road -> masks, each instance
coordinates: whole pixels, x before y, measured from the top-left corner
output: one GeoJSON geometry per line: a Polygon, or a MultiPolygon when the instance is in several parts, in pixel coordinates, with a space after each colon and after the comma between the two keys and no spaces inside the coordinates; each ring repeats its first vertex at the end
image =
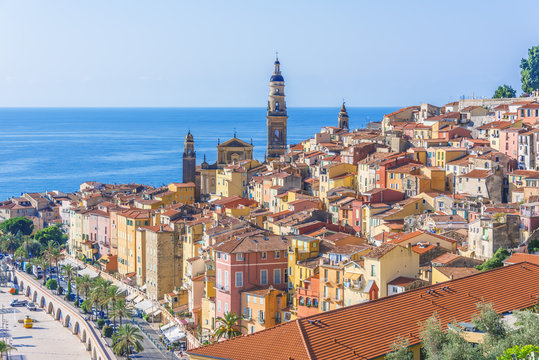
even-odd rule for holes
{"type": "Polygon", "coordinates": [[[24,307],[18,307],[14,308],[9,306],[10,301],[14,299],[27,300],[23,295],[11,295],[8,293],[9,287],[0,287],[0,325],[3,320],[7,322],[7,330],[0,335],[7,336],[12,339],[12,344],[17,350],[10,353],[9,359],[41,360],[43,359],[68,360],[90,359],[90,353],[85,350],[84,344],[82,344],[77,336],[71,334],[70,330],[62,326],[60,322],[56,321],[42,309],[35,311],[30,311],[24,307]],[[22,323],[17,322],[18,319],[24,319],[27,315],[37,320],[32,329],[25,329],[22,323]]]}

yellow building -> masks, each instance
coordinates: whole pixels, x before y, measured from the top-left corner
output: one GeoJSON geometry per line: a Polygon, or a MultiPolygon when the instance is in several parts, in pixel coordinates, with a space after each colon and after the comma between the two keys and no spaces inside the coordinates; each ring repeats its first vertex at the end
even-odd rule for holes
{"type": "Polygon", "coordinates": [[[332,189],[342,187],[356,190],[356,186],[355,182],[356,180],[357,166],[355,165],[343,163],[332,163],[322,167],[320,170],[319,196],[325,206],[328,207],[327,193],[332,189]]]}
{"type": "Polygon", "coordinates": [[[241,329],[243,334],[251,334],[255,332],[270,328],[282,322],[282,310],[287,306],[286,292],[275,289],[271,286],[262,288],[258,288],[242,291],[241,298],[242,317],[241,324],[246,327],[241,329]]]}
{"type": "Polygon", "coordinates": [[[234,196],[247,197],[247,188],[250,177],[249,174],[250,170],[260,165],[260,163],[256,160],[245,160],[238,164],[230,164],[221,169],[218,169],[216,175],[216,197],[223,198],[234,196]]]}
{"type": "Polygon", "coordinates": [[[206,297],[202,299],[201,310],[201,328],[207,332],[212,335],[215,330],[215,297],[208,298],[206,297]]]}
{"type": "Polygon", "coordinates": [[[411,245],[404,247],[399,245],[388,243],[384,243],[379,247],[374,249],[364,257],[363,274],[364,292],[365,300],[373,300],[388,295],[388,283],[401,276],[414,278],[419,276],[419,254],[413,251],[411,245]]]}
{"type": "Polygon", "coordinates": [[[152,216],[150,210],[130,209],[121,212],[117,214],[117,225],[116,223],[118,239],[118,272],[122,275],[126,275],[132,273],[136,273],[137,258],[136,239],[136,229],[139,227],[152,225],[151,222],[152,216]]]}
{"type": "Polygon", "coordinates": [[[299,235],[292,238],[288,254],[288,268],[289,294],[293,300],[294,307],[297,306],[295,294],[295,289],[302,287],[304,287],[304,280],[310,277],[316,273],[319,264],[319,260],[317,257],[319,254],[319,239],[312,237],[299,235]]]}
{"type": "Polygon", "coordinates": [[[195,202],[195,189],[196,187],[194,183],[190,182],[191,183],[172,183],[168,185],[169,191],[175,193],[172,195],[167,194],[162,196],[167,196],[167,199],[164,199],[163,205],[167,205],[178,202],[181,203],[191,204],[195,202]],[[172,201],[170,203],[167,201],[172,201]]]}
{"type": "Polygon", "coordinates": [[[204,224],[209,221],[207,218],[199,218],[183,223],[176,224],[177,229],[182,235],[182,241],[183,251],[182,255],[183,265],[183,275],[187,274],[188,268],[188,260],[199,256],[199,250],[202,246],[202,240],[204,228],[204,224]]]}
{"type": "Polygon", "coordinates": [[[460,148],[446,147],[444,148],[436,148],[434,153],[435,155],[435,160],[432,165],[438,167],[445,169],[447,163],[465,156],[467,152],[465,148],[460,148]]]}

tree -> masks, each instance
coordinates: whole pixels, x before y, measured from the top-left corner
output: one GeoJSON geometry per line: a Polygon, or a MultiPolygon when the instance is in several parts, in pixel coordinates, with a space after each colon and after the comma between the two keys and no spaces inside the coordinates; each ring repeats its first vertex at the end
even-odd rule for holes
{"type": "Polygon", "coordinates": [[[404,338],[399,337],[396,342],[392,346],[392,352],[387,354],[385,357],[386,360],[413,360],[414,358],[413,353],[408,350],[409,344],[409,340],[404,338]]]}
{"type": "Polygon", "coordinates": [[[539,237],[538,237],[529,241],[528,244],[527,249],[528,247],[528,253],[533,254],[536,252],[539,252],[539,237]]]}
{"type": "Polygon", "coordinates": [[[4,358],[3,357],[4,354],[9,354],[9,352],[13,350],[17,350],[18,349],[10,345],[3,341],[0,341],[0,357],[4,358]]]}
{"type": "Polygon", "coordinates": [[[50,240],[47,245],[47,248],[44,253],[45,255],[54,266],[56,270],[56,274],[58,274],[58,262],[61,256],[62,256],[61,251],[58,245],[55,241],[50,240]]]}
{"type": "Polygon", "coordinates": [[[33,232],[34,226],[32,220],[24,217],[16,217],[6,220],[0,224],[0,230],[5,234],[9,233],[15,235],[19,233],[23,235],[29,235],[33,232]]]}
{"type": "Polygon", "coordinates": [[[240,324],[241,317],[234,313],[226,312],[223,317],[219,317],[215,320],[220,324],[215,330],[214,335],[217,341],[218,340],[223,337],[229,339],[241,335],[241,328],[247,328],[240,324]]]}
{"type": "Polygon", "coordinates": [[[42,246],[46,247],[50,241],[54,241],[56,244],[61,245],[65,244],[65,237],[59,225],[54,225],[39,231],[34,234],[34,239],[40,242],[42,246]]]}
{"type": "Polygon", "coordinates": [[[495,92],[493,96],[493,98],[513,98],[516,96],[516,92],[511,86],[507,85],[504,84],[503,86],[499,86],[495,92]]]}
{"type": "Polygon", "coordinates": [[[14,252],[18,249],[20,245],[20,240],[19,242],[15,235],[10,234],[6,234],[8,235],[3,235],[0,239],[0,247],[2,251],[7,253],[14,254],[14,252]]]}
{"type": "Polygon", "coordinates": [[[520,346],[516,345],[516,346],[506,349],[502,355],[497,358],[499,360],[527,360],[532,359],[532,353],[539,354],[539,346],[535,345],[530,345],[520,346]]]}
{"type": "Polygon", "coordinates": [[[479,330],[485,333],[487,337],[487,343],[490,342],[491,343],[496,342],[506,337],[507,330],[499,315],[495,311],[492,303],[479,303],[475,305],[480,312],[474,316],[473,321],[474,326],[479,330]]]}
{"type": "Polygon", "coordinates": [[[521,67],[521,76],[522,88],[523,92],[530,94],[534,90],[539,88],[539,46],[535,46],[528,50],[528,59],[522,59],[520,67],[521,67]]]}
{"type": "Polygon", "coordinates": [[[77,268],[70,264],[67,264],[63,267],[62,272],[67,278],[67,293],[66,295],[69,300],[70,296],[70,295],[72,291],[72,287],[71,283],[73,278],[77,275],[77,268]]]}
{"type": "Polygon", "coordinates": [[[481,271],[491,270],[492,269],[503,266],[503,260],[505,260],[510,255],[509,251],[505,249],[500,247],[494,254],[492,258],[479,265],[478,264],[475,268],[481,271]]]}
{"type": "Polygon", "coordinates": [[[58,285],[57,280],[55,279],[51,279],[47,281],[46,286],[48,289],[53,290],[53,291],[57,289],[58,285]]]}
{"type": "Polygon", "coordinates": [[[120,355],[124,355],[128,359],[131,354],[133,349],[138,352],[140,352],[144,350],[141,343],[142,337],[139,333],[139,329],[131,325],[127,324],[126,325],[120,326],[118,332],[113,335],[113,349],[114,353],[120,355]]]}
{"type": "Polygon", "coordinates": [[[22,262],[29,257],[28,251],[22,246],[20,246],[14,253],[14,258],[19,261],[22,262]]]}
{"type": "Polygon", "coordinates": [[[110,313],[110,317],[113,321],[115,326],[116,324],[116,320],[119,319],[120,325],[121,327],[122,325],[122,321],[123,317],[127,317],[128,318],[132,317],[133,312],[131,306],[127,305],[127,303],[122,299],[123,300],[118,300],[112,304],[112,307],[110,313]]]}

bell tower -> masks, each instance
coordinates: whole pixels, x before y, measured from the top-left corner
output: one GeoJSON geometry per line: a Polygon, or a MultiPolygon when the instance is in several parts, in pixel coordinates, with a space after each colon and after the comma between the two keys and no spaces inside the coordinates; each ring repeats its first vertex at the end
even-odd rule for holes
{"type": "Polygon", "coordinates": [[[189,130],[185,138],[184,144],[183,161],[183,183],[195,182],[196,170],[196,153],[194,149],[194,140],[192,135],[189,130]]]}
{"type": "Polygon", "coordinates": [[[345,105],[344,100],[340,111],[340,112],[338,116],[338,128],[348,130],[349,128],[349,118],[345,105]]]}
{"type": "Polygon", "coordinates": [[[287,112],[284,89],[284,80],[280,70],[280,63],[277,56],[274,65],[274,71],[270,79],[270,88],[266,120],[267,118],[267,157],[270,159],[275,159],[286,153],[287,147],[287,112]]]}

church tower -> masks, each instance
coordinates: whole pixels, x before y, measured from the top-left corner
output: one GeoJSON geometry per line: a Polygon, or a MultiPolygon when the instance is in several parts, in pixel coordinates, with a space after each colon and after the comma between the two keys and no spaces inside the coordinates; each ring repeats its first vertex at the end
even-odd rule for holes
{"type": "Polygon", "coordinates": [[[349,130],[349,117],[346,110],[344,100],[340,111],[340,112],[338,116],[338,128],[341,129],[349,130]]]}
{"type": "Polygon", "coordinates": [[[195,182],[196,164],[196,153],[194,149],[194,142],[192,134],[189,131],[185,138],[184,144],[183,161],[183,183],[195,182]]]}
{"type": "Polygon", "coordinates": [[[286,153],[287,147],[287,112],[285,100],[284,85],[284,79],[281,74],[279,61],[277,57],[274,64],[274,72],[270,79],[270,88],[268,105],[267,110],[267,151],[267,155],[269,159],[275,159],[286,153]]]}

